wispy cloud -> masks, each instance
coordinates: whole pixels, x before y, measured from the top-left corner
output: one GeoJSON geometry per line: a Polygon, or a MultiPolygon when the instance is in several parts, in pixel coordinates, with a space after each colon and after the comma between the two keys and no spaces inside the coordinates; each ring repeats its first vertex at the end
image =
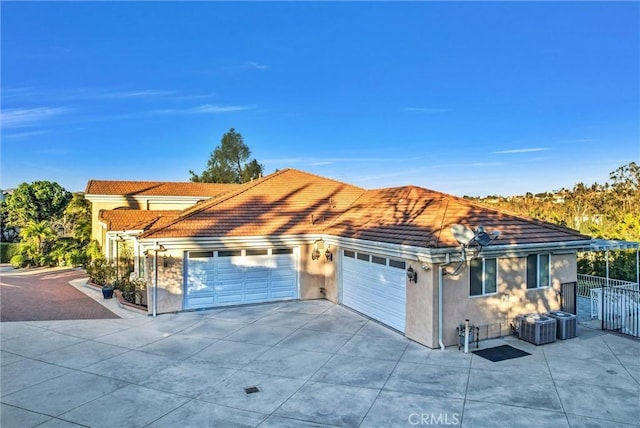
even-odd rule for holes
{"type": "Polygon", "coordinates": [[[255,70],[262,71],[267,70],[271,67],[266,64],[262,64],[255,61],[246,61],[245,63],[232,65],[222,67],[222,70],[233,72],[243,72],[255,70]]]}
{"type": "Polygon", "coordinates": [[[83,117],[78,119],[77,122],[92,122],[116,120],[125,120],[136,119],[155,116],[184,115],[215,114],[227,113],[244,111],[254,109],[256,106],[249,105],[245,106],[241,105],[219,105],[205,104],[197,106],[184,108],[171,108],[150,110],[116,114],[108,114],[104,115],[83,117]]]}
{"type": "Polygon", "coordinates": [[[337,157],[333,158],[293,157],[292,158],[268,159],[262,161],[264,162],[282,164],[304,164],[310,166],[317,166],[328,165],[336,163],[344,163],[348,162],[355,163],[372,163],[395,162],[402,162],[417,159],[414,157],[399,158],[383,157],[378,158],[374,157],[337,157]]]}
{"type": "Polygon", "coordinates": [[[220,113],[241,111],[248,110],[255,108],[255,106],[231,105],[226,106],[220,105],[205,104],[186,110],[187,113],[194,113],[198,114],[207,113],[220,113]]]}
{"type": "Polygon", "coordinates": [[[3,139],[20,140],[47,134],[52,131],[46,130],[38,130],[36,131],[14,132],[3,133],[3,139]]]}
{"type": "Polygon", "coordinates": [[[63,149],[59,148],[46,148],[48,149],[34,150],[31,154],[43,156],[60,155],[64,155],[68,153],[68,150],[63,149]]]}
{"type": "Polygon", "coordinates": [[[394,172],[389,172],[373,175],[360,177],[356,180],[360,182],[376,181],[382,179],[388,179],[392,178],[405,177],[414,178],[418,174],[422,173],[425,170],[421,169],[405,169],[405,170],[394,172]]]}
{"type": "Polygon", "coordinates": [[[493,152],[493,154],[511,154],[524,153],[539,152],[551,150],[548,148],[524,148],[522,149],[514,149],[498,151],[493,152]]]}
{"type": "Polygon", "coordinates": [[[58,107],[36,107],[32,108],[15,108],[3,110],[1,116],[1,123],[3,128],[12,128],[33,126],[57,116],[67,113],[70,109],[58,107]]]}
{"type": "Polygon", "coordinates": [[[269,66],[264,64],[260,64],[256,62],[252,61],[248,61],[244,64],[249,68],[259,70],[265,70],[270,68],[269,66]]]}
{"type": "Polygon", "coordinates": [[[427,107],[406,107],[401,110],[408,112],[413,112],[434,113],[442,113],[454,111],[450,108],[427,107]]]}
{"type": "Polygon", "coordinates": [[[471,162],[469,163],[453,163],[445,164],[431,165],[427,165],[428,168],[461,168],[484,167],[495,167],[505,165],[501,162],[471,162]]]}
{"type": "Polygon", "coordinates": [[[35,97],[41,95],[42,93],[40,88],[36,86],[21,86],[17,87],[2,87],[2,96],[3,100],[19,99],[35,97]]]}
{"type": "Polygon", "coordinates": [[[185,101],[215,97],[215,94],[210,92],[206,93],[184,93],[180,91],[154,88],[90,87],[80,87],[60,88],[54,89],[38,86],[23,86],[21,87],[14,87],[2,88],[2,94],[3,100],[8,100],[25,103],[29,102],[47,100],[55,102],[66,101],[91,100],[130,101],[143,101],[151,99],[159,99],[167,101],[185,101]]]}
{"type": "MultiPolygon", "coordinates": [[[[168,96],[176,94],[176,91],[159,90],[152,89],[148,90],[139,90],[125,91],[103,92],[98,92],[93,95],[93,97],[98,98],[108,98],[127,99],[138,98],[159,97],[168,96]]],[[[91,97],[91,94],[86,94],[90,97],[91,97]]]]}
{"type": "Polygon", "coordinates": [[[254,109],[256,106],[248,105],[222,105],[204,104],[198,106],[180,109],[165,109],[146,112],[146,114],[152,115],[157,114],[214,114],[221,113],[236,112],[254,109]]]}
{"type": "Polygon", "coordinates": [[[581,139],[573,139],[557,141],[561,144],[575,144],[591,142],[595,141],[594,139],[588,138],[585,138],[581,139]]]}

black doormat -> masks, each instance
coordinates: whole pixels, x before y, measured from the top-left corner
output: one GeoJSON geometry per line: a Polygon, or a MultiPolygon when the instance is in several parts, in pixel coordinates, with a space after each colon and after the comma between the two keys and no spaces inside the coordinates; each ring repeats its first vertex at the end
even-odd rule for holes
{"type": "Polygon", "coordinates": [[[532,355],[529,353],[509,345],[502,345],[496,347],[473,351],[473,353],[479,356],[489,360],[493,362],[497,362],[505,360],[517,358],[529,355],[532,355]]]}

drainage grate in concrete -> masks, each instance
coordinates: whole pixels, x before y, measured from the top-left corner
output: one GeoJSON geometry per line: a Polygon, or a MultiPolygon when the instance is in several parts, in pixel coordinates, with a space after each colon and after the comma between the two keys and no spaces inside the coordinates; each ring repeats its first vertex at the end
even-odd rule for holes
{"type": "Polygon", "coordinates": [[[256,393],[262,391],[256,386],[250,386],[252,387],[247,387],[245,388],[245,392],[247,395],[250,394],[256,393]]]}

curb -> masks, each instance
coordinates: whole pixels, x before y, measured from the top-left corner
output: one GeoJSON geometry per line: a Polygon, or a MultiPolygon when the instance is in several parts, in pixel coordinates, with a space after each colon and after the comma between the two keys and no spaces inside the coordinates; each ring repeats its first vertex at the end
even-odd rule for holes
{"type": "Polygon", "coordinates": [[[114,294],[116,298],[118,305],[123,309],[129,310],[135,312],[146,315],[148,315],[148,311],[146,308],[136,305],[125,300],[120,290],[114,290],[114,294]]]}

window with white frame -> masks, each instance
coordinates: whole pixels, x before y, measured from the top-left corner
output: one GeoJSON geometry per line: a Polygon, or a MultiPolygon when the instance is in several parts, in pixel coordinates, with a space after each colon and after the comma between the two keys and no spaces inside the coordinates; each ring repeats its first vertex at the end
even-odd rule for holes
{"type": "Polygon", "coordinates": [[[550,254],[533,254],[528,256],[527,257],[527,289],[532,289],[548,287],[550,286],[550,254]]]}
{"type": "Polygon", "coordinates": [[[494,294],[497,292],[498,272],[497,259],[495,258],[472,259],[470,263],[470,284],[469,293],[470,297],[494,294]]]}

